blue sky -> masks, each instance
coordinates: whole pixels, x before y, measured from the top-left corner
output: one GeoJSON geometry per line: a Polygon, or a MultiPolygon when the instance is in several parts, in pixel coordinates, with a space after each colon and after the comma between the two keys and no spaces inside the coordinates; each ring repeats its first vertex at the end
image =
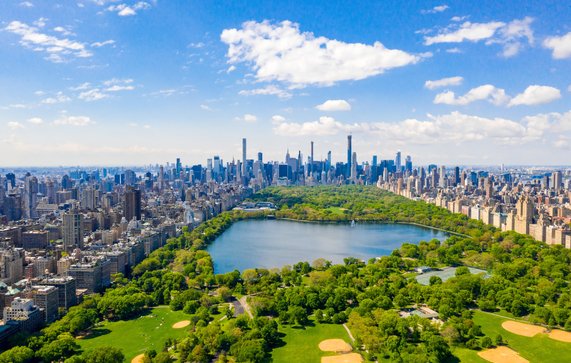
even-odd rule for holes
{"type": "Polygon", "coordinates": [[[373,154],[390,159],[398,149],[412,156],[415,163],[476,164],[569,164],[571,152],[571,7],[563,1],[511,2],[481,1],[477,2],[373,1],[369,2],[299,1],[135,1],[111,0],[47,1],[0,1],[0,152],[2,165],[124,165],[162,163],[180,156],[185,163],[201,162],[217,153],[226,161],[240,158],[241,137],[248,137],[250,157],[263,150],[266,159],[283,160],[287,148],[307,154],[310,141],[315,141],[316,158],[332,151],[334,159],[344,160],[346,134],[352,133],[359,161],[369,160],[373,154]]]}

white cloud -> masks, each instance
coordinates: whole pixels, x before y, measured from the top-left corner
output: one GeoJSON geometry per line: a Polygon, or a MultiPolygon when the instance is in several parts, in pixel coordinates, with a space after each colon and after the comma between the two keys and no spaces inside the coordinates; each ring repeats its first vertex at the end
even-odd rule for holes
{"type": "Polygon", "coordinates": [[[37,125],[43,124],[43,119],[38,117],[33,117],[29,119],[28,118],[27,122],[32,124],[37,125]]]}
{"type": "Polygon", "coordinates": [[[444,78],[437,80],[427,80],[424,85],[425,88],[432,90],[443,87],[453,86],[457,86],[462,84],[463,80],[463,77],[459,76],[456,76],[452,77],[444,78]]]}
{"type": "Polygon", "coordinates": [[[205,47],[205,43],[201,42],[196,42],[198,43],[191,43],[187,46],[190,48],[199,49],[205,47]]]}
{"type": "Polygon", "coordinates": [[[482,40],[491,38],[496,32],[500,28],[506,24],[502,22],[476,23],[465,22],[457,29],[452,31],[449,27],[438,35],[425,37],[425,44],[430,45],[440,43],[460,43],[464,41],[471,41],[476,42],[482,40]]]}
{"type": "Polygon", "coordinates": [[[271,118],[273,124],[279,124],[286,121],[285,117],[284,117],[280,115],[273,115],[271,118]]]}
{"type": "Polygon", "coordinates": [[[106,10],[112,12],[116,12],[120,16],[124,17],[125,16],[132,16],[136,15],[138,10],[145,10],[151,8],[151,6],[148,2],[141,1],[132,5],[122,4],[109,6],[106,10]]]}
{"type": "MultiPolygon", "coordinates": [[[[20,44],[25,47],[33,50],[37,52],[42,52],[46,53],[46,59],[57,63],[64,62],[71,57],[82,58],[91,57],[92,53],[88,50],[84,44],[80,42],[41,33],[37,28],[18,21],[12,21],[3,29],[9,32],[20,36],[20,44]]],[[[36,21],[37,26],[41,27],[45,25],[45,20],[36,21]]]]}
{"type": "Polygon", "coordinates": [[[95,101],[107,98],[110,96],[102,92],[97,88],[95,88],[84,92],[81,92],[78,97],[80,99],[88,102],[95,101]]]}
{"type": "Polygon", "coordinates": [[[201,104],[200,107],[203,110],[208,111],[212,111],[211,107],[205,104],[201,104]]]}
{"type": "Polygon", "coordinates": [[[511,107],[521,105],[537,105],[551,102],[561,97],[561,92],[556,88],[548,86],[532,85],[527,87],[524,92],[517,95],[513,98],[506,94],[504,89],[487,84],[472,89],[462,96],[456,96],[455,92],[449,91],[443,92],[436,95],[433,102],[436,104],[459,105],[467,105],[473,102],[485,100],[497,106],[504,105],[511,107]]]}
{"type": "Polygon", "coordinates": [[[531,27],[533,20],[530,16],[522,19],[516,19],[508,23],[494,21],[486,23],[477,23],[465,22],[459,25],[453,24],[443,29],[436,36],[425,36],[425,45],[430,45],[444,43],[461,43],[466,41],[477,42],[485,40],[487,45],[498,44],[503,47],[502,55],[507,58],[517,55],[524,45],[525,40],[528,44],[533,45],[534,41],[534,36],[531,27]]]}
{"type": "Polygon", "coordinates": [[[436,95],[433,102],[436,104],[459,105],[466,105],[476,101],[485,100],[496,105],[501,105],[507,103],[510,98],[506,94],[504,89],[498,88],[492,85],[488,84],[471,89],[465,95],[456,97],[455,93],[451,91],[447,91],[436,95]]]}
{"type": "Polygon", "coordinates": [[[108,45],[112,45],[116,43],[115,42],[114,40],[108,40],[100,42],[95,42],[91,44],[92,47],[97,48],[103,47],[108,45]]]}
{"type": "Polygon", "coordinates": [[[453,16],[450,20],[454,22],[459,22],[463,21],[469,17],[466,16],[453,16]]]}
{"type": "Polygon", "coordinates": [[[61,92],[58,92],[55,96],[46,98],[40,101],[41,104],[45,104],[50,105],[54,104],[63,103],[71,101],[71,98],[70,98],[61,92]]]}
{"type": "Polygon", "coordinates": [[[557,140],[554,142],[554,146],[557,148],[562,149],[570,149],[571,147],[571,142],[569,137],[561,136],[559,136],[557,140]]]}
{"type": "Polygon", "coordinates": [[[34,4],[29,1],[24,1],[19,3],[20,6],[23,7],[29,8],[34,7],[34,4]]]}
{"type": "Polygon", "coordinates": [[[119,85],[115,84],[117,85],[113,85],[110,87],[105,89],[105,91],[110,92],[127,91],[134,90],[135,88],[134,86],[130,85],[119,85]]]}
{"type": "Polygon", "coordinates": [[[347,125],[335,120],[334,118],[327,116],[322,116],[316,121],[299,123],[291,122],[281,122],[276,124],[274,131],[277,135],[286,136],[302,136],[313,135],[317,136],[334,135],[338,134],[340,132],[352,132],[352,125],[347,125]]]}
{"type": "Polygon", "coordinates": [[[509,106],[524,105],[535,105],[548,103],[556,100],[561,98],[561,93],[559,89],[549,86],[531,85],[526,88],[523,93],[517,95],[509,102],[509,106]]]}
{"type": "Polygon", "coordinates": [[[436,6],[429,10],[422,10],[421,13],[424,14],[433,14],[443,12],[448,9],[449,9],[449,6],[444,4],[442,5],[436,6]]]}
{"type": "Polygon", "coordinates": [[[316,106],[314,107],[317,109],[321,111],[325,111],[329,112],[336,111],[347,111],[351,110],[351,105],[345,100],[340,99],[336,100],[328,100],[323,103],[316,106]]]}
{"type": "Polygon", "coordinates": [[[54,121],[53,124],[59,126],[67,125],[72,126],[85,126],[95,123],[89,118],[91,117],[83,116],[69,116],[64,114],[54,121]]]}
{"type": "Polygon", "coordinates": [[[282,99],[288,99],[292,97],[291,93],[274,85],[267,85],[266,87],[254,89],[247,90],[243,90],[239,91],[240,95],[248,96],[255,95],[275,95],[282,99]]]}
{"type": "Polygon", "coordinates": [[[549,37],[544,40],[543,45],[544,47],[552,50],[552,57],[555,59],[563,59],[571,57],[571,31],[565,35],[559,37],[557,36],[549,37]]]}
{"type": "Polygon", "coordinates": [[[252,114],[245,114],[241,117],[235,117],[236,122],[237,121],[241,121],[249,123],[255,123],[257,120],[257,116],[256,116],[252,114]]]}
{"type": "Polygon", "coordinates": [[[74,87],[70,87],[70,90],[75,91],[90,89],[91,85],[89,82],[85,82],[79,85],[74,87]]]}
{"type": "Polygon", "coordinates": [[[446,49],[446,51],[447,53],[456,54],[462,53],[462,51],[457,47],[453,47],[455,48],[446,49]]]}
{"type": "Polygon", "coordinates": [[[24,127],[24,125],[18,122],[12,121],[11,121],[7,123],[8,128],[10,128],[12,130],[23,129],[24,127]]]}
{"type": "Polygon", "coordinates": [[[61,26],[57,26],[53,28],[53,32],[54,31],[66,36],[75,35],[75,34],[66,28],[61,26]]]}
{"type": "Polygon", "coordinates": [[[316,37],[313,33],[300,31],[298,24],[287,20],[274,25],[268,21],[260,22],[250,21],[242,24],[242,29],[225,29],[221,34],[221,40],[229,46],[227,54],[229,64],[244,63],[252,68],[258,81],[277,81],[287,83],[293,88],[311,85],[331,85],[339,81],[363,79],[383,73],[387,70],[420,62],[421,57],[399,50],[386,48],[379,41],[371,45],[359,43],[348,43],[324,37],[316,37]]]}
{"type": "Polygon", "coordinates": [[[525,17],[524,19],[512,21],[505,26],[499,29],[498,38],[491,39],[486,42],[487,45],[494,44],[499,44],[503,45],[502,55],[507,58],[517,55],[523,46],[521,39],[527,39],[528,44],[533,45],[534,39],[533,31],[531,29],[531,25],[534,19],[530,17],[525,17]]]}
{"type": "Polygon", "coordinates": [[[108,87],[110,86],[117,85],[121,85],[130,84],[134,82],[134,80],[132,79],[124,79],[112,78],[112,79],[104,81],[103,84],[103,85],[108,87]]]}
{"type": "Polygon", "coordinates": [[[319,136],[336,135],[342,133],[361,133],[397,142],[403,142],[407,144],[422,144],[426,145],[448,143],[462,144],[468,142],[480,142],[484,141],[502,145],[510,145],[536,141],[540,139],[550,141],[554,139],[553,134],[571,131],[571,110],[566,114],[557,113],[525,117],[521,122],[503,118],[488,118],[454,112],[438,116],[428,115],[426,120],[408,119],[396,122],[370,122],[347,124],[330,117],[321,117],[316,121],[298,123],[282,121],[274,124],[274,134],[285,136],[319,136]]]}

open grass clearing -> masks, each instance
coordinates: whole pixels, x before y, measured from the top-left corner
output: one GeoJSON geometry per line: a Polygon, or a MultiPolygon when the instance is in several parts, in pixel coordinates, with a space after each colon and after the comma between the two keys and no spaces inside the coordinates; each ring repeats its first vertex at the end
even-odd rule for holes
{"type": "Polygon", "coordinates": [[[272,355],[273,363],[289,363],[293,362],[300,363],[311,363],[320,362],[322,357],[335,355],[334,353],[320,351],[319,344],[323,341],[329,339],[341,339],[349,343],[350,338],[341,324],[324,324],[312,323],[312,325],[304,328],[288,325],[279,325],[279,331],[284,334],[283,339],[285,345],[277,348],[272,351],[272,355]]]}
{"type": "Polygon", "coordinates": [[[177,338],[184,337],[187,333],[186,329],[173,329],[173,325],[181,321],[188,320],[189,316],[181,311],[172,311],[168,306],[154,307],[147,313],[137,318],[126,321],[108,322],[104,322],[93,329],[88,335],[76,341],[81,347],[85,351],[102,346],[112,346],[121,349],[125,356],[126,361],[129,362],[138,355],[143,353],[147,350],[153,349],[158,352],[162,350],[165,343],[168,338],[177,338]]]}

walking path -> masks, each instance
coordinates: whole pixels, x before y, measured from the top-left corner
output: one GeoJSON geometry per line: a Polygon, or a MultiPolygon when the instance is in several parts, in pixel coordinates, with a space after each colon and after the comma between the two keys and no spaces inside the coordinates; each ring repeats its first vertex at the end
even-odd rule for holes
{"type": "Polygon", "coordinates": [[[247,302],[248,295],[245,295],[238,300],[240,304],[251,319],[253,319],[253,315],[250,308],[249,304],[247,302]]]}
{"type": "Polygon", "coordinates": [[[355,340],[350,330],[349,329],[346,324],[343,324],[343,326],[347,332],[352,342],[356,341],[355,340]]]}

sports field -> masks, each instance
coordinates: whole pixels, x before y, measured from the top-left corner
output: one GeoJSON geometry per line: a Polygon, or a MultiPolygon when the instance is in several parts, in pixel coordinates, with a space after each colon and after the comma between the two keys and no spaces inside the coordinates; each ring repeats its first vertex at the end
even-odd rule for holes
{"type": "Polygon", "coordinates": [[[342,325],[334,324],[316,324],[304,328],[279,325],[279,331],[286,335],[282,338],[286,344],[273,350],[272,355],[273,363],[289,363],[293,362],[304,363],[313,363],[321,361],[321,357],[335,355],[334,353],[326,352],[320,350],[319,345],[322,341],[329,339],[341,339],[350,344],[350,338],[342,325]]]}
{"type": "MultiPolygon", "coordinates": [[[[552,339],[546,334],[536,334],[530,337],[513,333],[502,327],[502,323],[513,320],[493,314],[477,311],[476,310],[474,318],[475,323],[481,325],[483,333],[494,339],[496,335],[501,334],[503,338],[508,344],[507,346],[518,353],[523,358],[531,362],[541,362],[550,363],[571,362],[571,343],[562,342],[552,339]]],[[[452,353],[462,362],[479,363],[488,362],[480,357],[476,351],[465,349],[456,349],[452,353]]]]}
{"type": "Polygon", "coordinates": [[[188,319],[188,315],[180,311],[173,312],[168,306],[154,308],[146,315],[128,321],[106,322],[92,330],[92,334],[77,340],[83,350],[87,350],[101,346],[112,346],[122,349],[127,362],[130,362],[132,358],[148,350],[153,349],[159,352],[163,349],[164,344],[168,338],[176,338],[186,336],[186,329],[182,328],[177,329],[173,328],[174,324],[188,319]]]}

